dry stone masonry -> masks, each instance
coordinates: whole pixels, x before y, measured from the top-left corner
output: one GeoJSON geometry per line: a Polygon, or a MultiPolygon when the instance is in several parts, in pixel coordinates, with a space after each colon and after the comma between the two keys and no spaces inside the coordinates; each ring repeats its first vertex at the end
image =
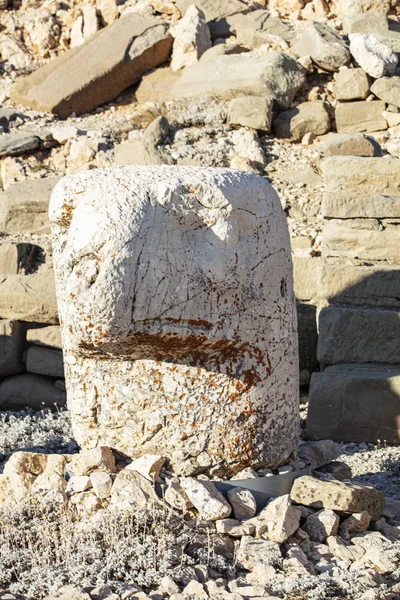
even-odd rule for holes
{"type": "Polygon", "coordinates": [[[133,458],[152,451],[170,456],[175,471],[188,474],[200,470],[232,474],[247,465],[276,466],[285,462],[298,445],[298,379],[297,342],[289,238],[278,196],[265,180],[257,176],[230,170],[175,167],[130,167],[82,174],[64,178],[55,188],[50,205],[58,299],[63,332],[68,395],[76,438],[82,447],[110,446],[133,458]]]}

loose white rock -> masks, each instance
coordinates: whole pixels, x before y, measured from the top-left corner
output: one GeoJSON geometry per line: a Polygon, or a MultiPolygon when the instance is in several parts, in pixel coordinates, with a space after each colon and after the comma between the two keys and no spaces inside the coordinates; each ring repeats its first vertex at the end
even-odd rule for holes
{"type": "Polygon", "coordinates": [[[396,69],[398,62],[397,54],[387,45],[373,35],[361,34],[349,34],[350,44],[350,52],[360,66],[371,76],[376,78],[393,75],[396,69]]]}
{"type": "Polygon", "coordinates": [[[256,513],[257,509],[256,501],[253,495],[250,490],[238,488],[232,488],[227,493],[229,502],[232,506],[235,519],[239,521],[253,517],[256,513]]]}
{"type": "Polygon", "coordinates": [[[103,471],[93,471],[90,476],[90,480],[94,491],[97,496],[101,499],[106,498],[110,495],[113,482],[111,476],[107,473],[103,471]]]}
{"type": "Polygon", "coordinates": [[[299,528],[301,514],[300,510],[292,506],[289,495],[284,495],[273,500],[254,518],[250,522],[256,526],[256,532],[257,536],[261,536],[275,542],[283,543],[289,537],[299,528]]]}
{"type": "Polygon", "coordinates": [[[203,53],[211,47],[211,40],[209,28],[204,13],[192,3],[189,7],[184,16],[179,22],[171,31],[174,38],[171,65],[172,70],[176,71],[186,66],[193,65],[199,60],[203,53]]]}
{"type": "Polygon", "coordinates": [[[159,455],[150,454],[146,454],[129,464],[128,468],[135,471],[139,473],[143,476],[150,481],[156,481],[159,476],[162,467],[166,459],[159,455]]]}
{"type": "Polygon", "coordinates": [[[302,528],[309,534],[311,540],[317,542],[325,542],[328,536],[337,536],[340,520],[339,516],[330,509],[325,509],[313,514],[308,517],[306,522],[302,528]]]}
{"type": "Polygon", "coordinates": [[[201,518],[212,521],[229,517],[232,511],[230,504],[217,489],[211,481],[199,480],[189,477],[181,480],[182,487],[195,508],[199,511],[201,518]]]}

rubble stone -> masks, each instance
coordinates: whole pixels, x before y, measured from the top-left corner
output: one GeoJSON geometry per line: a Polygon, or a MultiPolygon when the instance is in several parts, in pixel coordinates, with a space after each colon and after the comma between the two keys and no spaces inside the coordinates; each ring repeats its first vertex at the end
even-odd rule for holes
{"type": "Polygon", "coordinates": [[[378,79],[372,84],[371,88],[371,92],[381,100],[396,107],[400,108],[400,76],[395,76],[391,77],[382,77],[378,79]]]}
{"type": "Polygon", "coordinates": [[[340,456],[341,450],[338,444],[328,439],[318,441],[312,441],[304,443],[299,447],[298,453],[298,457],[310,464],[312,469],[316,469],[333,461],[340,456]]]}
{"type": "Polygon", "coordinates": [[[357,33],[368,34],[372,31],[376,31],[388,29],[388,20],[385,13],[380,13],[373,12],[369,13],[343,14],[343,33],[347,35],[353,33],[357,33]]]}
{"type": "Polygon", "coordinates": [[[336,77],[334,91],[336,99],[340,101],[344,101],[364,99],[368,96],[370,84],[368,77],[363,69],[359,68],[352,69],[344,69],[339,71],[336,77]]]}
{"type": "Polygon", "coordinates": [[[398,63],[398,58],[391,48],[373,35],[359,34],[349,34],[350,44],[350,52],[360,66],[368,74],[376,79],[387,75],[390,76],[394,74],[398,63]]]}
{"type": "Polygon", "coordinates": [[[70,470],[76,475],[88,475],[95,470],[103,470],[113,472],[115,472],[115,458],[109,447],[98,447],[90,450],[83,450],[78,454],[73,456],[70,463],[70,470]]]}
{"type": "Polygon", "coordinates": [[[272,116],[273,100],[269,98],[253,96],[234,98],[229,102],[228,111],[228,123],[232,125],[239,125],[267,132],[270,131],[272,116]]]}
{"type": "Polygon", "coordinates": [[[337,536],[340,520],[339,516],[334,513],[332,509],[324,509],[313,514],[308,517],[305,524],[303,526],[304,531],[308,534],[311,540],[315,542],[325,542],[328,536],[337,536]]]}
{"type": "Polygon", "coordinates": [[[309,22],[298,34],[294,41],[293,48],[296,55],[300,57],[306,56],[310,56],[317,65],[328,71],[336,71],[342,66],[348,63],[350,59],[350,54],[344,41],[338,32],[328,25],[316,22],[309,22]]]}
{"type": "Polygon", "coordinates": [[[280,138],[286,138],[292,141],[299,141],[306,133],[310,132],[316,135],[321,135],[328,132],[330,128],[330,120],[329,115],[325,107],[323,102],[317,101],[312,101],[299,104],[294,108],[280,112],[278,116],[274,119],[273,124],[276,135],[280,138]]]}
{"type": "Polygon", "coordinates": [[[128,468],[137,472],[150,481],[156,481],[159,476],[160,471],[166,459],[161,456],[153,454],[146,454],[129,464],[128,468]]]}
{"type": "Polygon", "coordinates": [[[174,40],[172,52],[171,67],[174,72],[184,67],[194,64],[199,60],[203,53],[211,47],[211,41],[209,29],[203,12],[194,4],[189,7],[184,16],[173,29],[172,33],[174,40]]]}
{"type": "Polygon", "coordinates": [[[13,156],[25,153],[37,149],[40,144],[40,138],[34,134],[29,132],[17,132],[8,134],[0,137],[0,157],[7,156],[13,156]]]}
{"type": "Polygon", "coordinates": [[[385,503],[385,498],[379,491],[372,487],[349,484],[334,480],[328,482],[319,480],[309,476],[303,476],[295,480],[290,494],[292,501],[308,506],[312,506],[318,509],[322,507],[349,513],[358,513],[364,511],[369,512],[373,520],[378,519],[382,514],[385,503]]]}
{"type": "Polygon", "coordinates": [[[299,510],[292,506],[289,495],[284,495],[272,500],[257,516],[250,521],[256,528],[256,533],[257,537],[263,537],[272,541],[282,543],[288,539],[299,528],[301,514],[299,510]]]}
{"type": "Polygon", "coordinates": [[[259,565],[273,566],[279,564],[282,559],[280,548],[278,543],[272,541],[261,539],[257,539],[247,536],[243,536],[240,542],[237,554],[237,565],[248,570],[252,570],[259,565]]]}
{"type": "Polygon", "coordinates": [[[320,143],[318,147],[321,152],[326,156],[341,156],[345,155],[352,156],[373,157],[377,150],[377,146],[371,138],[360,133],[346,134],[335,134],[331,133],[325,141],[320,143]]]}
{"type": "Polygon", "coordinates": [[[181,480],[182,487],[192,504],[200,512],[200,517],[209,520],[225,519],[231,514],[232,509],[229,503],[217,489],[212,482],[208,481],[199,480],[189,477],[181,480]]]}
{"type": "Polygon", "coordinates": [[[250,490],[236,487],[229,490],[227,494],[228,495],[228,499],[233,509],[234,518],[239,521],[254,517],[257,511],[257,506],[256,501],[253,495],[250,490]]]}

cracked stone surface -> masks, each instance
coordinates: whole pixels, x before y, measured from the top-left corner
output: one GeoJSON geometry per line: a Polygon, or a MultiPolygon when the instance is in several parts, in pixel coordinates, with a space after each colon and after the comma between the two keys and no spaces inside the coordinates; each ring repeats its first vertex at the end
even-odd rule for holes
{"type": "Polygon", "coordinates": [[[76,439],[84,449],[107,445],[133,458],[152,453],[170,457],[174,470],[189,475],[200,471],[212,474],[232,474],[249,465],[274,466],[285,463],[299,443],[297,339],[289,235],[278,195],[264,179],[253,174],[225,169],[162,166],[158,167],[125,167],[85,172],[66,177],[55,187],[50,204],[57,292],[64,347],[68,399],[76,439]]]}

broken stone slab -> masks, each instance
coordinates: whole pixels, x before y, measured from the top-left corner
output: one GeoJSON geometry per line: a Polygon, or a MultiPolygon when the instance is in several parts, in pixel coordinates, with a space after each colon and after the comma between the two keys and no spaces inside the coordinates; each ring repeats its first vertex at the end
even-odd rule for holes
{"type": "Polygon", "coordinates": [[[400,59],[400,32],[395,30],[383,30],[382,29],[373,32],[373,35],[382,42],[390,48],[391,48],[394,53],[397,54],[399,61],[400,59]]]}
{"type": "Polygon", "coordinates": [[[88,476],[95,470],[100,470],[113,473],[116,469],[115,458],[110,448],[106,447],[99,447],[89,450],[82,450],[79,454],[73,455],[69,465],[69,469],[74,475],[83,476],[88,476]]]}
{"type": "Polygon", "coordinates": [[[311,101],[302,103],[289,110],[280,112],[273,122],[275,132],[278,137],[288,139],[292,141],[299,141],[307,133],[312,133],[315,135],[321,135],[328,132],[330,128],[330,117],[322,101],[311,101]]]}
{"type": "Polygon", "coordinates": [[[47,407],[52,408],[56,405],[62,408],[66,403],[66,394],[54,385],[54,380],[45,376],[30,374],[27,373],[5,378],[0,384],[0,407],[6,409],[10,408],[17,409],[24,407],[28,407],[36,409],[42,409],[47,407]]]}
{"type": "Polygon", "coordinates": [[[239,521],[254,517],[257,511],[257,504],[255,499],[253,495],[250,490],[246,489],[241,489],[237,487],[230,489],[227,493],[229,502],[233,509],[234,518],[239,521]]]}
{"type": "Polygon", "coordinates": [[[299,63],[285,52],[271,51],[262,55],[254,55],[250,53],[235,55],[225,55],[216,57],[213,62],[213,68],[206,62],[200,62],[184,69],[179,79],[171,88],[171,96],[173,100],[185,100],[198,97],[205,98],[210,97],[220,100],[228,100],[240,96],[259,96],[273,98],[283,108],[290,108],[295,95],[305,82],[305,71],[299,63]]]}
{"type": "Polygon", "coordinates": [[[366,229],[352,228],[350,219],[339,225],[338,222],[327,222],[324,227],[322,237],[322,252],[323,256],[332,256],[354,258],[358,258],[361,260],[384,260],[396,265],[400,263],[400,231],[387,229],[382,231],[370,229],[366,229]]]}
{"type": "Polygon", "coordinates": [[[50,226],[48,218],[48,209],[51,192],[56,184],[60,179],[60,177],[51,177],[47,178],[26,181],[12,185],[7,191],[0,191],[0,232],[10,234],[28,232],[34,234],[46,234],[50,232],[50,226]]]}
{"type": "Polygon", "coordinates": [[[293,51],[298,57],[309,56],[319,66],[328,71],[336,71],[342,66],[348,63],[350,59],[350,54],[345,42],[339,33],[330,26],[323,23],[313,22],[309,22],[297,35],[293,44],[293,51]]]}
{"type": "Polygon", "coordinates": [[[347,464],[340,461],[332,461],[332,462],[317,469],[319,473],[332,475],[333,478],[342,481],[350,480],[352,477],[352,472],[350,468],[347,464]]]}
{"type": "Polygon", "coordinates": [[[64,377],[63,355],[61,351],[50,348],[43,348],[32,346],[27,350],[25,359],[26,365],[26,370],[29,372],[53,377],[62,378],[64,377]]]}
{"type": "Polygon", "coordinates": [[[398,62],[397,56],[389,46],[373,35],[356,33],[349,35],[350,45],[350,53],[367,74],[376,79],[381,77],[394,75],[398,62]]]}
{"type": "Polygon", "coordinates": [[[23,351],[26,345],[26,325],[17,321],[4,320],[0,322],[0,377],[18,374],[25,371],[25,367],[22,358],[23,351]]]}
{"type": "Polygon", "coordinates": [[[292,500],[297,503],[318,508],[322,508],[335,510],[347,513],[358,513],[364,511],[368,512],[373,520],[377,520],[382,514],[385,503],[385,498],[379,491],[372,487],[368,486],[362,486],[341,482],[334,480],[328,482],[319,480],[310,476],[303,476],[295,479],[290,495],[292,500]]]}
{"type": "Polygon", "coordinates": [[[309,301],[317,295],[317,277],[319,269],[323,263],[323,260],[319,257],[307,258],[294,256],[293,259],[294,287],[296,298],[303,301],[309,301]]]}
{"type": "Polygon", "coordinates": [[[331,192],[347,194],[400,194],[400,159],[392,157],[376,158],[350,157],[331,157],[323,161],[322,166],[323,179],[326,191],[331,192]]]}
{"type": "Polygon", "coordinates": [[[45,323],[58,323],[58,311],[55,288],[54,277],[53,271],[46,267],[31,275],[12,275],[0,276],[0,317],[4,319],[10,319],[14,318],[21,321],[45,323]]]}
{"type": "Polygon", "coordinates": [[[326,218],[344,219],[367,218],[377,218],[382,219],[386,217],[395,219],[399,217],[400,213],[400,194],[354,194],[328,193],[323,194],[321,213],[326,218]]]}
{"type": "Polygon", "coordinates": [[[15,84],[11,91],[11,98],[14,103],[21,104],[40,111],[52,112],[65,119],[73,113],[82,114],[117,97],[123,90],[139,81],[144,73],[166,61],[170,53],[172,42],[172,38],[167,30],[167,26],[155,18],[142,16],[138,14],[132,13],[122,17],[112,24],[101,30],[80,46],[67,51],[15,84]]]}
{"type": "Polygon", "coordinates": [[[388,23],[388,19],[385,13],[377,13],[366,13],[344,14],[343,17],[343,33],[347,35],[353,33],[358,33],[369,34],[376,31],[383,30],[388,30],[389,26],[388,23]]]}
{"type": "Polygon", "coordinates": [[[158,497],[155,491],[152,483],[135,471],[131,470],[125,468],[117,474],[111,492],[110,505],[120,510],[150,510],[154,507],[162,507],[163,503],[158,497]]]}
{"type": "Polygon", "coordinates": [[[180,72],[175,72],[169,67],[161,67],[148,74],[144,75],[136,90],[135,95],[139,103],[143,104],[147,102],[164,102],[172,98],[172,92],[174,84],[178,82],[180,78],[180,72]]]}
{"type": "MultiPolygon", "coordinates": [[[[248,11],[248,4],[239,0],[231,0],[227,2],[224,0],[196,0],[196,6],[204,13],[210,29],[212,39],[219,38],[223,32],[223,37],[229,36],[229,27],[226,22],[228,17],[235,14],[248,11]]],[[[186,13],[186,12],[193,3],[192,0],[177,0],[176,5],[183,17],[186,13]]]]}
{"type": "Polygon", "coordinates": [[[302,528],[309,536],[312,541],[322,543],[326,541],[327,537],[332,536],[337,536],[340,522],[339,516],[331,509],[323,509],[309,516],[302,528]]]}
{"type": "Polygon", "coordinates": [[[335,5],[335,13],[339,16],[344,16],[347,14],[356,14],[363,13],[375,15],[386,14],[390,11],[390,0],[336,0],[335,5]]]}
{"type": "Polygon", "coordinates": [[[389,443],[400,443],[400,424],[398,419],[400,403],[400,367],[378,367],[360,364],[330,367],[322,372],[313,374],[311,378],[307,424],[307,434],[311,437],[323,438],[328,437],[338,442],[368,442],[375,443],[382,439],[389,443]],[[379,402],[379,410],[376,409],[379,402]]]}
{"type": "Polygon", "coordinates": [[[318,271],[318,298],[328,300],[330,304],[338,304],[393,308],[400,309],[400,269],[388,266],[376,266],[370,267],[362,266],[328,265],[324,264],[318,271]]]}
{"type": "Polygon", "coordinates": [[[364,70],[360,68],[354,68],[352,69],[342,69],[337,74],[334,86],[334,90],[335,98],[340,101],[359,100],[363,100],[369,95],[370,81],[364,70]]]}
{"type": "Polygon", "coordinates": [[[252,49],[256,48],[263,44],[270,42],[278,37],[286,43],[290,43],[294,35],[294,30],[291,24],[271,15],[269,11],[264,9],[260,9],[244,14],[243,13],[232,15],[226,19],[230,34],[234,34],[238,43],[252,49]]]}
{"type": "Polygon", "coordinates": [[[0,136],[0,157],[7,156],[13,156],[36,150],[40,145],[40,138],[35,134],[28,132],[15,132],[0,136]]]}
{"type": "Polygon", "coordinates": [[[165,458],[159,455],[151,454],[146,454],[135,460],[129,464],[128,468],[137,472],[144,477],[150,481],[154,482],[158,479],[161,469],[165,462],[165,458]]]}
{"type": "Polygon", "coordinates": [[[247,523],[243,523],[239,520],[233,519],[223,519],[216,522],[216,527],[217,533],[230,535],[232,537],[236,537],[240,538],[244,535],[249,537],[255,533],[255,526],[251,524],[247,523]]]}
{"type": "Polygon", "coordinates": [[[377,310],[360,308],[345,308],[330,306],[322,309],[319,315],[319,336],[317,354],[318,360],[325,364],[352,363],[361,363],[365,362],[393,364],[399,361],[400,312],[381,309],[377,310]]]}
{"type": "Polygon", "coordinates": [[[62,350],[61,330],[59,326],[54,325],[54,326],[39,327],[32,329],[27,330],[26,338],[28,342],[36,345],[54,348],[62,350]]]}
{"type": "Polygon", "coordinates": [[[222,494],[211,481],[198,480],[190,477],[181,479],[182,488],[192,504],[199,512],[201,518],[212,521],[229,517],[232,511],[232,507],[222,494]]]}
{"type": "Polygon", "coordinates": [[[268,132],[270,131],[272,116],[273,100],[270,98],[255,96],[242,97],[234,98],[229,102],[227,120],[230,125],[238,125],[268,132]]]}
{"type": "Polygon", "coordinates": [[[340,446],[331,440],[327,439],[326,440],[312,441],[301,444],[298,451],[298,457],[309,464],[312,469],[317,469],[337,459],[341,454],[340,446]]]}
{"type": "Polygon", "coordinates": [[[205,51],[212,46],[209,28],[204,14],[196,5],[192,4],[188,9],[183,17],[171,31],[174,41],[172,50],[171,67],[173,71],[177,71],[182,68],[196,63],[205,51]]]}
{"type": "Polygon", "coordinates": [[[382,77],[378,79],[372,84],[371,88],[371,92],[381,100],[398,108],[400,108],[400,76],[395,76],[391,77],[382,77]]]}
{"type": "Polygon", "coordinates": [[[363,101],[359,102],[342,102],[337,104],[335,111],[336,128],[338,133],[372,132],[385,130],[388,126],[386,119],[382,115],[386,106],[384,102],[378,101],[374,101],[368,102],[363,101]]]}
{"type": "Polygon", "coordinates": [[[297,383],[298,372],[295,316],[291,277],[290,244],[286,222],[278,197],[262,177],[231,170],[182,167],[132,168],[90,171],[65,178],[54,192],[50,208],[63,337],[67,387],[75,434],[82,447],[109,446],[133,458],[155,451],[171,458],[171,465],[190,475],[200,467],[230,475],[251,464],[262,467],[284,464],[298,444],[297,383]],[[157,249],[169,247],[168,274],[157,249]],[[220,329],[220,304],[223,303],[224,327],[220,329]],[[254,318],[259,313],[260,330],[254,330],[254,318]],[[119,402],[123,385],[124,405],[119,402]],[[260,318],[268,313],[269,321],[260,318]]]}
{"type": "Polygon", "coordinates": [[[378,144],[372,139],[360,133],[340,134],[331,133],[326,137],[325,141],[318,144],[318,150],[322,152],[325,156],[353,156],[372,157],[376,155],[379,150],[378,144]]]}

